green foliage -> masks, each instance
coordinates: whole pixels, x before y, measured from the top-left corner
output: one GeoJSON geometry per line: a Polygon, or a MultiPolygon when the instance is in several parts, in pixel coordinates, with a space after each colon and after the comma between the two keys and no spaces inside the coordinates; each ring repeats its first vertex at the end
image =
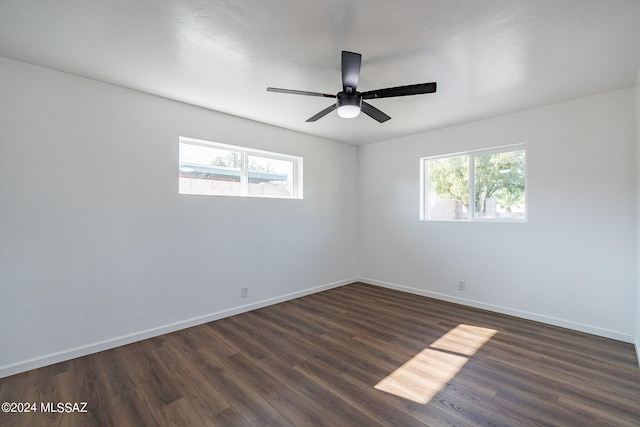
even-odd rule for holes
{"type": "Polygon", "coordinates": [[[519,207],[524,201],[525,183],[525,151],[513,151],[475,156],[475,197],[476,211],[486,213],[486,199],[494,197],[502,209],[510,212],[513,205],[519,207]]]}
{"type": "Polygon", "coordinates": [[[241,156],[240,152],[231,151],[225,156],[220,156],[216,157],[212,163],[212,166],[218,166],[239,169],[241,168],[241,156]]]}
{"type": "MultiPolygon", "coordinates": [[[[477,212],[486,213],[487,205],[485,201],[489,198],[495,198],[500,207],[508,212],[514,207],[519,207],[524,203],[525,187],[525,151],[516,151],[479,155],[474,157],[475,169],[475,206],[477,212]]],[[[460,200],[465,207],[469,208],[469,156],[457,156],[429,161],[428,167],[429,191],[437,194],[439,198],[460,200]]]]}
{"type": "Polygon", "coordinates": [[[435,191],[439,198],[457,200],[461,200],[463,205],[468,208],[469,204],[469,184],[468,180],[469,174],[469,162],[467,156],[457,156],[429,161],[428,171],[430,187],[429,192],[435,191]]]}

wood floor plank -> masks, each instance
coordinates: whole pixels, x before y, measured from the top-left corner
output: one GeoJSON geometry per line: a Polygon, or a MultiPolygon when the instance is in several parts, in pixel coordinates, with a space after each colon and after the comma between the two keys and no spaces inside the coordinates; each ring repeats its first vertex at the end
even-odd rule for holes
{"type": "Polygon", "coordinates": [[[298,391],[294,385],[287,385],[259,366],[241,353],[226,358],[229,368],[234,370],[240,378],[267,399],[274,407],[294,425],[308,425],[312,426],[331,425],[326,413],[321,408],[320,402],[316,402],[298,391]]]}
{"type": "Polygon", "coordinates": [[[161,357],[171,361],[171,365],[180,380],[175,386],[180,390],[180,394],[185,397],[192,410],[196,412],[201,420],[205,420],[216,416],[220,413],[226,411],[232,407],[219,391],[204,378],[202,365],[195,363],[190,353],[178,351],[177,347],[172,345],[167,345],[161,357]]]}
{"type": "Polygon", "coordinates": [[[357,406],[353,406],[331,387],[328,388],[301,373],[277,358],[272,358],[260,360],[258,364],[273,375],[277,379],[286,384],[294,384],[296,392],[301,393],[313,401],[322,402],[322,410],[331,414],[331,424],[340,425],[348,425],[375,426],[382,425],[366,413],[366,411],[361,411],[357,406]]]}
{"type": "Polygon", "coordinates": [[[266,426],[274,422],[283,416],[269,402],[267,398],[252,388],[230,369],[223,367],[218,358],[208,349],[201,349],[202,357],[200,364],[203,368],[203,376],[212,386],[216,387],[218,391],[237,413],[252,426],[266,426]]]}
{"type": "Polygon", "coordinates": [[[211,427],[223,426],[244,427],[251,427],[251,424],[248,423],[241,414],[237,412],[234,408],[230,407],[220,412],[214,416],[207,419],[204,425],[211,427]]]}
{"type": "Polygon", "coordinates": [[[87,402],[88,413],[0,413],[0,426],[154,426],[177,425],[263,427],[320,426],[563,426],[640,426],[640,374],[634,349],[630,344],[526,320],[369,285],[355,283],[195,327],[39,369],[0,379],[0,402],[87,402]]]}

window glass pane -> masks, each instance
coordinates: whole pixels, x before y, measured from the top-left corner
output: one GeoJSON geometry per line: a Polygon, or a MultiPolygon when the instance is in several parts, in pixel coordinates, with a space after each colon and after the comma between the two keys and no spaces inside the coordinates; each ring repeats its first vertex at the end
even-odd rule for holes
{"type": "Polygon", "coordinates": [[[474,218],[525,218],[525,180],[526,176],[525,169],[525,150],[478,155],[474,156],[475,204],[474,218]]]}
{"type": "Polygon", "coordinates": [[[241,168],[242,156],[239,151],[230,150],[196,144],[180,143],[179,144],[179,194],[221,195],[241,195],[241,168]]]}
{"type": "Polygon", "coordinates": [[[429,220],[460,220],[469,218],[469,156],[455,156],[452,157],[427,160],[427,215],[429,220]]]}
{"type": "Polygon", "coordinates": [[[303,199],[303,158],[295,156],[200,140],[180,136],[179,143],[179,194],[236,196],[245,197],[273,197],[295,199],[303,199]]]}
{"type": "Polygon", "coordinates": [[[290,197],[294,196],[294,184],[293,180],[294,168],[294,162],[292,161],[272,158],[254,155],[248,155],[248,193],[251,195],[256,195],[286,197],[290,197]]]}

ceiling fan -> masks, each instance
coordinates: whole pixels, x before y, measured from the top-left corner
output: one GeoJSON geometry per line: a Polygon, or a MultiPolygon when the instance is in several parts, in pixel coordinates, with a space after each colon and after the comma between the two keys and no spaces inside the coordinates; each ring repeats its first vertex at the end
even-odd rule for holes
{"type": "Polygon", "coordinates": [[[329,98],[336,98],[336,102],[330,106],[306,120],[306,122],[314,122],[336,109],[339,116],[345,118],[352,118],[358,116],[361,111],[381,123],[392,118],[388,115],[369,104],[364,100],[423,94],[436,92],[436,82],[424,83],[361,92],[357,91],[361,65],[361,54],[346,51],[342,51],[342,80],[343,90],[335,95],[323,93],[268,87],[266,91],[329,98]]]}

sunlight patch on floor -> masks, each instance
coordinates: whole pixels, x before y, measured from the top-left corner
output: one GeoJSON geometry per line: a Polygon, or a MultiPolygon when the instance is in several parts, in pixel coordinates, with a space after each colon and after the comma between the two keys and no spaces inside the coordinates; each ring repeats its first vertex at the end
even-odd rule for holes
{"type": "Polygon", "coordinates": [[[430,347],[423,350],[379,382],[374,388],[417,403],[426,404],[460,371],[469,359],[489,340],[496,334],[496,330],[461,324],[434,342],[430,347]]]}
{"type": "Polygon", "coordinates": [[[493,329],[478,327],[464,324],[460,324],[434,342],[429,347],[457,353],[468,356],[472,356],[488,341],[494,336],[497,331],[493,329]]]}

